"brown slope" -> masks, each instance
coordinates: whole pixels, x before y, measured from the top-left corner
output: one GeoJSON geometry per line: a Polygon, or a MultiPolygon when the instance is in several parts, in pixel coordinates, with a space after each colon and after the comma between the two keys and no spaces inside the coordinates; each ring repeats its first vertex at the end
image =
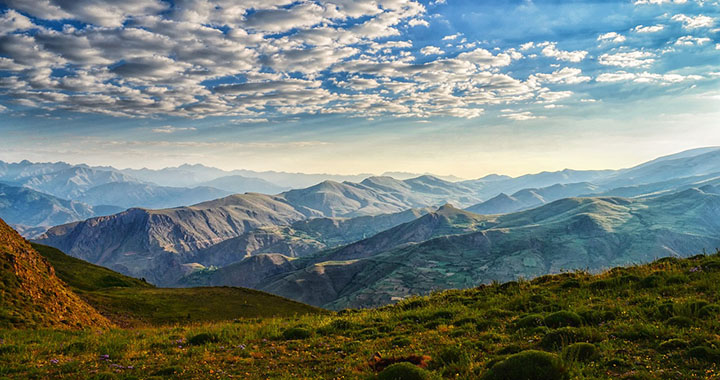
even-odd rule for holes
{"type": "Polygon", "coordinates": [[[52,266],[38,253],[15,231],[0,218],[0,289],[0,328],[14,327],[29,328],[43,327],[70,328],[110,327],[111,323],[71,291],[56,276],[52,266]]]}

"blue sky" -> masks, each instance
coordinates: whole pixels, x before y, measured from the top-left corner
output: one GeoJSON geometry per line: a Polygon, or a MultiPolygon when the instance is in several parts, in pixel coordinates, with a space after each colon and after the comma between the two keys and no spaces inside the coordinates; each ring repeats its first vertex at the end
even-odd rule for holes
{"type": "Polygon", "coordinates": [[[667,153],[700,146],[720,145],[720,5],[719,1],[663,0],[594,1],[424,1],[402,0],[354,1],[220,0],[126,0],[121,3],[96,0],[7,0],[0,16],[0,159],[82,162],[123,167],[161,167],[186,163],[201,163],[222,168],[347,173],[396,171],[431,172],[471,178],[494,172],[516,175],[543,170],[624,167],[667,153]]]}

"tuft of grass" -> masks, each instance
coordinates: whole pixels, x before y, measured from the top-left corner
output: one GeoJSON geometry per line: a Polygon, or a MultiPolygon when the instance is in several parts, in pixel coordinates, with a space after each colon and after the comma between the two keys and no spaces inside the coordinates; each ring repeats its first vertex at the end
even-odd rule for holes
{"type": "Polygon", "coordinates": [[[508,357],[508,358],[495,364],[486,374],[482,376],[481,380],[564,380],[569,379],[569,373],[558,356],[553,354],[541,351],[529,350],[508,357]]]}

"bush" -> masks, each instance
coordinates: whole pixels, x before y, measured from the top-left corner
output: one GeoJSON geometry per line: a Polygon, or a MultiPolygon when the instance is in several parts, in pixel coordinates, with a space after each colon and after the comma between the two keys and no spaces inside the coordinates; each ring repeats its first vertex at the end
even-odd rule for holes
{"type": "Polygon", "coordinates": [[[401,336],[400,337],[396,337],[391,340],[391,346],[396,347],[402,347],[409,346],[412,342],[409,338],[401,336]]]}
{"type": "Polygon", "coordinates": [[[688,357],[702,361],[704,361],[716,363],[720,363],[720,351],[711,348],[706,346],[697,346],[690,349],[687,354],[688,357]]]}
{"type": "Polygon", "coordinates": [[[577,314],[573,312],[567,311],[558,311],[558,312],[548,315],[544,320],[545,325],[552,328],[567,327],[579,327],[582,323],[582,318],[577,314]]]}
{"type": "Polygon", "coordinates": [[[378,374],[377,379],[380,380],[428,380],[432,378],[430,372],[407,362],[403,362],[399,363],[394,363],[378,374]]]}
{"type": "Polygon", "coordinates": [[[597,325],[603,322],[614,320],[616,317],[615,313],[611,311],[589,310],[579,311],[578,314],[582,319],[585,324],[590,325],[597,325]]]}
{"type": "Polygon", "coordinates": [[[469,362],[469,356],[466,351],[460,347],[452,346],[454,347],[448,347],[442,350],[434,356],[431,364],[433,368],[439,368],[453,364],[460,363],[469,362]]]}
{"type": "Polygon", "coordinates": [[[210,343],[215,343],[219,341],[219,337],[215,334],[211,333],[199,333],[187,339],[188,344],[193,345],[204,345],[210,343]]]}
{"type": "Polygon", "coordinates": [[[562,347],[580,341],[585,341],[588,337],[582,332],[575,328],[566,327],[551,331],[543,337],[540,343],[541,347],[547,350],[556,350],[562,347]]]}
{"type": "Polygon", "coordinates": [[[482,376],[482,380],[564,380],[569,378],[568,372],[557,355],[540,351],[530,350],[515,354],[510,356],[506,359],[494,365],[486,374],[482,376]]]}
{"type": "Polygon", "coordinates": [[[542,315],[538,314],[530,314],[519,319],[515,322],[515,326],[522,329],[527,328],[533,328],[541,326],[544,324],[544,319],[542,315]]]}
{"type": "Polygon", "coordinates": [[[297,340],[309,338],[311,334],[310,330],[302,327],[293,327],[283,331],[282,336],[285,340],[297,340]]]}
{"type": "Polygon", "coordinates": [[[580,362],[590,361],[596,358],[598,354],[596,346],[592,344],[584,342],[568,345],[563,351],[563,359],[567,361],[582,361],[580,362]]]}

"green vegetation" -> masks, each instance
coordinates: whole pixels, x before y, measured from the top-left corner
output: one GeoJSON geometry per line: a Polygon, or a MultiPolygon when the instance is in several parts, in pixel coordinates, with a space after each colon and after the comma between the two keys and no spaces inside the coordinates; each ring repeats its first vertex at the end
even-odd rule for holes
{"type": "Polygon", "coordinates": [[[32,247],[48,260],[55,269],[57,276],[67,284],[73,291],[117,325],[125,327],[201,322],[215,322],[231,320],[238,318],[249,318],[296,315],[321,312],[321,310],[304,304],[251,289],[226,287],[178,288],[157,288],[145,282],[69,256],[54,248],[34,243],[32,247]]]}
{"type": "MultiPolygon", "coordinates": [[[[453,378],[466,379],[695,379],[720,377],[720,325],[716,305],[720,304],[720,254],[682,259],[663,259],[647,265],[615,269],[596,276],[581,272],[539,277],[534,280],[449,291],[408,299],[395,305],[374,309],[266,318],[246,318],[225,322],[203,323],[191,322],[162,327],[79,331],[45,330],[0,330],[0,378],[39,378],[170,379],[203,378],[291,379],[302,378],[417,379],[453,378]],[[670,278],[683,278],[683,283],[673,282],[670,278]]],[[[152,302],[154,288],[114,288],[113,292],[144,292],[144,302],[152,302]]]]}

